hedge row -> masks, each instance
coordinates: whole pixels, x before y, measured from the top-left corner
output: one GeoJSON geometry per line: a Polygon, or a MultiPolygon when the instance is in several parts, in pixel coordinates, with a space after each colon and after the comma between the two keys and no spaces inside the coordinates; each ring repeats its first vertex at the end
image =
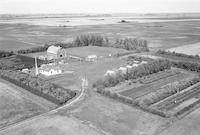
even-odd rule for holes
{"type": "Polygon", "coordinates": [[[191,71],[200,72],[200,63],[196,63],[190,62],[181,61],[175,62],[177,61],[172,61],[172,65],[175,67],[187,70],[191,71]]]}
{"type": "Polygon", "coordinates": [[[40,78],[33,76],[32,75],[23,73],[19,71],[7,70],[0,70],[0,77],[17,85],[31,92],[32,93],[45,98],[46,99],[56,104],[61,105],[65,103],[69,100],[76,96],[76,92],[72,91],[68,89],[65,89],[54,84],[47,82],[44,80],[40,78]]]}
{"type": "Polygon", "coordinates": [[[188,55],[183,53],[179,53],[173,52],[162,50],[158,50],[157,53],[160,54],[172,56],[174,56],[186,58],[190,58],[200,60],[200,59],[199,55],[194,55],[196,56],[192,55],[188,55]]]}
{"type": "Polygon", "coordinates": [[[171,67],[171,63],[167,60],[157,59],[159,60],[153,60],[150,62],[146,64],[143,64],[137,67],[131,68],[133,69],[128,70],[126,74],[121,73],[120,70],[118,73],[117,71],[115,75],[108,75],[106,76],[102,79],[97,80],[93,85],[93,87],[99,87],[97,86],[107,87],[111,87],[115,86],[120,83],[126,80],[135,80],[135,79],[143,77],[161,71],[172,68],[171,67]]]}

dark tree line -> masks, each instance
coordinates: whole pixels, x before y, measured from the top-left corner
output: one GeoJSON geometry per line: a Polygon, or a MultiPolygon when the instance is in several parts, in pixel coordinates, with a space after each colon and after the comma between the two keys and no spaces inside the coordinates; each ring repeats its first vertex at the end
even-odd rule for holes
{"type": "Polygon", "coordinates": [[[117,39],[115,42],[114,46],[118,48],[122,48],[127,50],[131,50],[144,51],[149,51],[149,49],[147,45],[147,41],[142,39],[132,38],[126,38],[124,39],[117,39]]]}
{"type": "Polygon", "coordinates": [[[14,52],[12,51],[8,51],[0,50],[0,58],[8,57],[14,55],[14,52]]]}
{"type": "Polygon", "coordinates": [[[167,55],[180,57],[187,58],[197,59],[200,60],[200,59],[199,55],[188,55],[183,53],[179,53],[173,52],[162,50],[158,50],[157,53],[160,54],[167,55]]]}
{"type": "Polygon", "coordinates": [[[23,73],[19,71],[9,70],[0,70],[0,77],[17,85],[23,88],[24,88],[32,93],[45,98],[50,101],[59,105],[66,103],[66,102],[76,96],[76,92],[72,91],[73,90],[63,88],[54,84],[48,82],[42,79],[35,76],[33,76],[29,74],[23,73]]]}
{"type": "Polygon", "coordinates": [[[73,42],[74,46],[80,47],[83,46],[91,46],[89,45],[94,46],[100,46],[100,47],[104,46],[108,46],[109,42],[109,39],[106,37],[101,36],[99,35],[89,34],[87,35],[81,35],[76,37],[73,42]]]}
{"type": "Polygon", "coordinates": [[[190,62],[181,61],[175,62],[177,61],[172,61],[172,65],[175,67],[187,70],[191,71],[200,72],[200,63],[196,63],[190,62]]]}

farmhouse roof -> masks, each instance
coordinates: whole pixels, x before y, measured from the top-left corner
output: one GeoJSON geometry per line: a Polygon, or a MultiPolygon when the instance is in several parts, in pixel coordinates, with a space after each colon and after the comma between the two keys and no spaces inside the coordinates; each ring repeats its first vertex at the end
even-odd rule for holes
{"type": "Polygon", "coordinates": [[[47,53],[50,53],[57,54],[58,52],[61,48],[60,46],[56,47],[58,46],[52,46],[54,45],[50,46],[47,50],[47,53]]]}
{"type": "Polygon", "coordinates": [[[97,56],[95,55],[88,55],[88,58],[97,58],[97,56]]]}

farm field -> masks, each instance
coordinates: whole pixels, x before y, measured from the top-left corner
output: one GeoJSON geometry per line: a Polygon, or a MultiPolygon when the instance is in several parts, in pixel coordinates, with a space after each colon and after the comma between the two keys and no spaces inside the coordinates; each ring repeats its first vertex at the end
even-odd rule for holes
{"type": "Polygon", "coordinates": [[[181,20],[183,21],[165,22],[155,22],[141,23],[133,22],[129,23],[113,24],[91,25],[66,27],[51,26],[39,25],[31,25],[20,23],[22,24],[0,24],[0,32],[1,30],[0,39],[0,49],[10,50],[15,49],[13,50],[29,48],[31,47],[44,45],[46,42],[55,41],[68,41],[78,35],[83,34],[87,34],[92,33],[101,34],[108,37],[112,40],[115,38],[134,37],[138,37],[146,39],[149,43],[149,46],[155,49],[167,49],[176,47],[190,44],[194,44],[200,42],[199,36],[200,34],[200,28],[199,30],[200,25],[199,20],[187,21],[181,20]]]}
{"type": "MultiPolygon", "coordinates": [[[[125,134],[123,135],[138,134],[154,134],[165,128],[167,121],[160,117],[155,115],[152,115],[132,107],[119,102],[97,94],[96,94],[92,92],[91,91],[92,97],[88,97],[87,101],[80,106],[71,110],[69,113],[76,118],[82,121],[86,124],[96,128],[97,129],[105,134],[111,134],[118,135],[125,134]]],[[[67,115],[64,110],[58,113],[58,114],[63,116],[67,115]]]]}
{"type": "Polygon", "coordinates": [[[26,119],[32,117],[50,110],[57,107],[56,106],[56,105],[47,101],[42,98],[36,96],[28,92],[27,91],[12,84],[0,79],[0,124],[0,128],[4,127],[9,125],[26,119]]]}
{"type": "Polygon", "coordinates": [[[189,72],[188,74],[184,73],[176,73],[172,74],[171,72],[166,72],[164,73],[159,73],[151,75],[155,77],[145,79],[142,81],[144,84],[140,86],[129,90],[121,91],[120,93],[121,95],[130,97],[134,99],[149,93],[154,91],[170,83],[172,83],[179,80],[184,79],[188,77],[191,77],[191,75],[189,72]],[[165,74],[166,75],[161,75],[161,74],[165,74]]]}
{"type": "Polygon", "coordinates": [[[92,96],[86,98],[80,101],[83,101],[74,106],[70,109],[63,109],[56,113],[40,117],[40,118],[32,120],[17,126],[11,128],[0,133],[2,135],[45,135],[77,135],[77,134],[84,135],[102,135],[106,134],[110,135],[111,134],[120,135],[123,133],[124,135],[137,134],[143,134],[147,133],[152,134],[159,132],[166,126],[166,120],[160,117],[146,113],[126,105],[96,94],[91,92],[92,96]]]}
{"type": "Polygon", "coordinates": [[[189,55],[199,55],[200,53],[200,43],[196,43],[194,44],[188,45],[172,48],[167,50],[171,51],[169,52],[183,53],[189,55]]]}
{"type": "Polygon", "coordinates": [[[199,127],[200,117],[200,109],[196,109],[196,110],[189,114],[187,116],[180,120],[176,122],[171,126],[165,130],[164,131],[164,132],[159,135],[198,135],[200,131],[199,127]]]}

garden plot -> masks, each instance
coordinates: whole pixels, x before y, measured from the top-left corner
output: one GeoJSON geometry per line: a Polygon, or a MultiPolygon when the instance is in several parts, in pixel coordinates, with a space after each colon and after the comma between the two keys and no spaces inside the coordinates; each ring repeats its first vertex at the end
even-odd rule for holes
{"type": "Polygon", "coordinates": [[[189,77],[191,75],[184,73],[178,73],[174,72],[173,76],[172,73],[173,72],[168,72],[168,71],[164,73],[161,73],[153,74],[153,77],[152,77],[147,78],[143,81],[147,83],[143,83],[145,84],[136,88],[131,89],[120,92],[121,95],[130,97],[134,99],[142,96],[149,93],[159,89],[160,88],[165,85],[176,81],[179,80],[189,77]],[[156,74],[158,76],[159,80],[156,78],[156,74]],[[160,77],[163,76],[163,78],[160,77]],[[162,74],[164,75],[161,75],[162,74]]]}
{"type": "Polygon", "coordinates": [[[159,102],[152,105],[151,107],[156,109],[159,110],[167,112],[173,115],[174,115],[178,116],[183,114],[190,110],[198,105],[199,101],[199,99],[198,97],[196,98],[200,93],[200,83],[198,83],[186,89],[163,100],[159,102]]]}

